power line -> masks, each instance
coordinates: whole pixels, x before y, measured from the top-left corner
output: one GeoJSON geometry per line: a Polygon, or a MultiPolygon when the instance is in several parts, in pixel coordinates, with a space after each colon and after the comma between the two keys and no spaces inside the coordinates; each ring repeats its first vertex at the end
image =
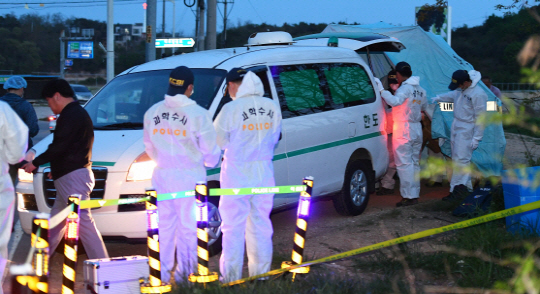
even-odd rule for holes
{"type": "MultiPolygon", "coordinates": [[[[81,1],[72,0],[74,1],[66,1],[46,2],[41,1],[39,2],[15,2],[15,3],[11,1],[9,2],[0,2],[0,5],[25,5],[34,4],[38,5],[59,4],[66,4],[81,3],[85,4],[98,3],[106,3],[109,1],[107,0],[103,0],[85,1],[79,0],[81,1]]],[[[144,0],[115,0],[115,2],[141,2],[144,0]]]]}
{"type": "MultiPolygon", "coordinates": [[[[43,6],[35,7],[29,6],[25,4],[36,5],[38,4],[26,3],[8,3],[13,6],[6,7],[7,3],[3,2],[0,2],[0,9],[23,9],[40,10],[44,10],[49,8],[68,7],[86,7],[103,6],[107,4],[107,0],[103,0],[99,1],[80,1],[62,2],[58,2],[38,3],[40,4],[44,4],[43,6]]],[[[115,0],[115,2],[121,2],[119,3],[115,3],[115,5],[126,5],[141,4],[145,2],[145,0],[115,0]]]]}

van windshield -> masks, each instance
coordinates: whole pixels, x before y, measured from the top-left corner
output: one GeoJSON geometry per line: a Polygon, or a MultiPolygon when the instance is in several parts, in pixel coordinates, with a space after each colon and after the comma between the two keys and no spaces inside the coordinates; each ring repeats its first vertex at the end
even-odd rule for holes
{"type": "MultiPolygon", "coordinates": [[[[168,80],[171,70],[161,70],[122,75],[114,79],[109,83],[92,99],[84,106],[89,114],[93,122],[95,129],[113,130],[122,129],[142,129],[144,116],[145,112],[153,105],[158,102],[163,100],[168,87],[168,80]]],[[[192,69],[195,76],[194,89],[194,94],[190,97],[205,109],[209,109],[215,95],[221,85],[227,71],[214,69],[192,69]]]]}

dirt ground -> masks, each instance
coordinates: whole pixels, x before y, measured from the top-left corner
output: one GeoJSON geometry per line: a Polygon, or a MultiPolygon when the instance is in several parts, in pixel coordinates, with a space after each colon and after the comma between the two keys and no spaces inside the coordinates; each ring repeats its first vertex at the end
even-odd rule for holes
{"type": "MultiPolygon", "coordinates": [[[[311,260],[328,256],[395,238],[397,233],[402,236],[450,224],[462,220],[445,211],[439,211],[430,208],[443,197],[447,195],[449,187],[446,181],[443,187],[427,188],[422,184],[420,204],[411,207],[395,208],[395,204],[401,199],[398,190],[392,195],[378,196],[374,194],[370,195],[369,205],[363,214],[355,217],[345,217],[337,214],[330,199],[323,199],[316,202],[312,205],[311,218],[308,225],[306,244],[304,254],[305,260],[311,260]]],[[[271,218],[274,226],[274,260],[273,269],[278,268],[282,260],[290,260],[295,229],[296,209],[291,209],[272,214],[271,218]]],[[[535,158],[540,155],[540,139],[506,133],[507,145],[505,155],[505,169],[510,168],[519,163],[525,164],[526,160],[524,155],[528,148],[535,158]]],[[[146,255],[146,244],[129,244],[121,242],[106,242],[110,257],[130,255],[146,255]]],[[[61,288],[62,266],[62,258],[61,254],[56,254],[51,261],[50,270],[50,293],[59,293],[61,288]]],[[[351,260],[345,260],[323,265],[336,273],[349,274],[358,274],[351,260]]],[[[76,293],[83,293],[82,260],[86,259],[86,255],[80,255],[78,264],[76,293]]],[[[210,261],[211,270],[218,271],[219,256],[213,256],[210,261]]],[[[429,238],[419,245],[430,247],[434,242],[429,238]]],[[[10,293],[8,285],[4,285],[5,293],[10,293]]],[[[247,266],[243,274],[247,277],[247,266]]]]}

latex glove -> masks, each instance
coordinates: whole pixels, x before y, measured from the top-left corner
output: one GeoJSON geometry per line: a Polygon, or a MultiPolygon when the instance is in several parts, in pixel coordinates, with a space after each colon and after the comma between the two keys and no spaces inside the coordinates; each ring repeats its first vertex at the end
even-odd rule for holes
{"type": "Polygon", "coordinates": [[[25,156],[24,160],[26,160],[28,162],[32,162],[35,158],[36,153],[34,149],[29,149],[31,150],[28,150],[25,156]]]}
{"type": "Polygon", "coordinates": [[[433,97],[429,100],[431,100],[431,104],[438,102],[438,97],[436,96],[437,97],[433,97]]]}
{"type": "Polygon", "coordinates": [[[383,86],[381,81],[378,78],[374,77],[375,85],[376,89],[380,92],[384,91],[385,90],[383,86]]]}
{"type": "Polygon", "coordinates": [[[473,139],[471,143],[471,148],[473,151],[477,149],[479,144],[479,142],[478,141],[473,139]]]}

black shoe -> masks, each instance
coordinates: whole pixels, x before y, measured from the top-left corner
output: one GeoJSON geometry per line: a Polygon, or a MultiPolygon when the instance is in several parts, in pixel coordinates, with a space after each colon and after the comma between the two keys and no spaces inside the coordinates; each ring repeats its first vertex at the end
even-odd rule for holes
{"type": "Polygon", "coordinates": [[[425,187],[442,187],[442,183],[440,182],[430,181],[426,183],[425,182],[425,187]]]}
{"type": "Polygon", "coordinates": [[[454,201],[460,198],[453,193],[451,191],[448,195],[442,198],[442,201],[454,201]]]}
{"type": "Polygon", "coordinates": [[[445,197],[442,198],[443,201],[452,201],[461,200],[465,198],[470,193],[465,185],[459,185],[454,187],[453,192],[449,192],[451,193],[445,197]]]}
{"type": "Polygon", "coordinates": [[[376,192],[376,195],[385,195],[394,194],[395,190],[393,189],[389,189],[382,187],[376,192]]]}
{"type": "Polygon", "coordinates": [[[396,203],[396,207],[400,207],[409,206],[413,205],[418,204],[418,199],[416,198],[413,199],[403,198],[400,202],[396,203]]]}

